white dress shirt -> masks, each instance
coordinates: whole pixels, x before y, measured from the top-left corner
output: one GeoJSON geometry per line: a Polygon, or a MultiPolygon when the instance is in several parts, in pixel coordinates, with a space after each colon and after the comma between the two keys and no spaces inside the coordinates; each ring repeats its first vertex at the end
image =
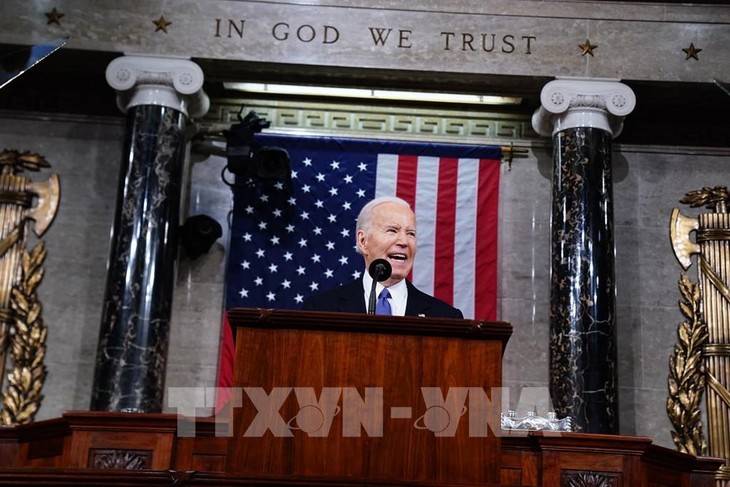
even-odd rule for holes
{"type": "MultiPolygon", "coordinates": [[[[390,294],[390,298],[389,299],[393,316],[405,316],[408,293],[405,278],[397,283],[387,288],[390,294]]],[[[369,302],[370,292],[373,280],[369,273],[365,270],[363,277],[363,282],[364,298],[367,310],[369,302]]],[[[384,287],[380,282],[378,282],[375,291],[377,297],[384,287]]]]}

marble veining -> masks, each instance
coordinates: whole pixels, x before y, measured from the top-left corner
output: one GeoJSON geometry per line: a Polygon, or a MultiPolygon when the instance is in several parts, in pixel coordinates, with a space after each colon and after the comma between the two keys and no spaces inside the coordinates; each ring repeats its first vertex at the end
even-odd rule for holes
{"type": "Polygon", "coordinates": [[[552,238],[550,328],[550,385],[553,404],[559,417],[572,416],[578,430],[595,433],[618,433],[617,375],[615,333],[615,304],[611,140],[609,132],[595,128],[579,127],[558,132],[554,138],[554,164],[551,227],[552,238]]]}
{"type": "Polygon", "coordinates": [[[179,212],[184,156],[184,138],[185,117],[180,111],[160,106],[144,105],[130,109],[127,116],[127,141],[123,153],[115,218],[91,406],[92,410],[161,412],[169,337],[169,328],[177,253],[179,212]]]}

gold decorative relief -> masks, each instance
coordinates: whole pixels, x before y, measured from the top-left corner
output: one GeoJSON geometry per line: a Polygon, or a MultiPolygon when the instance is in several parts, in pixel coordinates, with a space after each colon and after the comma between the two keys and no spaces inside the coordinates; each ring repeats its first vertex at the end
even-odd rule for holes
{"type": "Polygon", "coordinates": [[[702,348],[707,340],[707,328],[701,318],[700,307],[701,303],[699,286],[692,283],[686,275],[682,274],[679,283],[679,289],[683,299],[679,304],[681,311],[686,318],[677,329],[678,341],[675,345],[673,354],[670,358],[669,387],[669,396],[667,400],[667,412],[674,431],[671,432],[673,440],[679,451],[698,456],[706,453],[706,442],[703,436],[700,405],[705,385],[705,379],[702,367],[702,348]]]}
{"type": "Polygon", "coordinates": [[[695,218],[682,215],[677,208],[673,210],[670,224],[672,245],[680,264],[686,269],[692,264],[691,257],[696,256],[698,271],[698,282],[696,286],[688,284],[680,285],[685,301],[680,303],[680,308],[688,320],[681,324],[678,331],[680,355],[675,354],[670,373],[670,397],[668,401],[668,411],[676,429],[675,442],[679,449],[695,454],[703,454],[705,450],[699,420],[700,387],[704,388],[708,435],[707,448],[709,455],[726,459],[726,465],[715,475],[718,487],[730,479],[730,437],[727,433],[730,419],[730,324],[730,214],[727,210],[730,194],[725,186],[715,186],[689,192],[680,201],[695,208],[704,207],[710,210],[695,218]],[[696,384],[677,382],[682,373],[696,384]],[[694,243],[689,239],[694,232],[694,243]]]}
{"type": "Polygon", "coordinates": [[[42,265],[46,256],[44,244],[40,240],[30,251],[26,247],[26,234],[31,220],[35,221],[34,231],[38,237],[43,235],[55,217],[60,197],[59,177],[54,173],[46,182],[33,182],[20,173],[50,167],[44,157],[35,153],[6,150],[0,153],[0,389],[4,385],[0,423],[6,425],[30,423],[40,407],[43,396],[41,392],[46,376],[45,358],[47,329],[41,315],[41,306],[35,291],[43,276],[42,265]]]}

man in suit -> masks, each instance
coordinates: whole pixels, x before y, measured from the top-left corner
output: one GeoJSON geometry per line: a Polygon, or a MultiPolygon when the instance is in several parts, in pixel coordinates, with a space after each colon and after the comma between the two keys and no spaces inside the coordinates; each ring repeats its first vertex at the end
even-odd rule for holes
{"type": "Polygon", "coordinates": [[[393,271],[387,280],[377,283],[375,291],[387,311],[382,313],[403,316],[420,316],[463,319],[462,312],[450,305],[419,290],[406,279],[412,268],[417,248],[415,215],[410,206],[406,201],[396,197],[380,197],[369,202],[362,209],[357,219],[356,236],[357,251],[364,256],[365,270],[362,277],[331,290],[318,293],[309,297],[303,304],[303,310],[309,310],[366,313],[373,279],[367,270],[375,259],[386,259],[390,264],[393,271]],[[383,293],[383,289],[387,289],[387,293],[383,293]]]}

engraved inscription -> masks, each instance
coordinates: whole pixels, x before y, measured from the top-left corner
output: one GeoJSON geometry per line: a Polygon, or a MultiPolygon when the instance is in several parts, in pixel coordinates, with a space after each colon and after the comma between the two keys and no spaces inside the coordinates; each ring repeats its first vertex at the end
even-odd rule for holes
{"type": "MultiPolygon", "coordinates": [[[[406,28],[378,25],[367,26],[362,30],[355,31],[326,23],[316,24],[294,24],[284,21],[272,23],[270,28],[265,25],[274,41],[281,42],[321,45],[334,45],[343,40],[342,32],[347,32],[350,41],[360,42],[380,48],[413,49],[424,45],[437,46],[444,52],[467,53],[491,53],[532,55],[537,36],[524,33],[502,32],[466,32],[446,31],[425,33],[406,28]],[[417,39],[422,41],[419,46],[417,39]]],[[[255,19],[216,18],[213,30],[213,37],[244,39],[246,22],[255,22],[255,19]]]]}

